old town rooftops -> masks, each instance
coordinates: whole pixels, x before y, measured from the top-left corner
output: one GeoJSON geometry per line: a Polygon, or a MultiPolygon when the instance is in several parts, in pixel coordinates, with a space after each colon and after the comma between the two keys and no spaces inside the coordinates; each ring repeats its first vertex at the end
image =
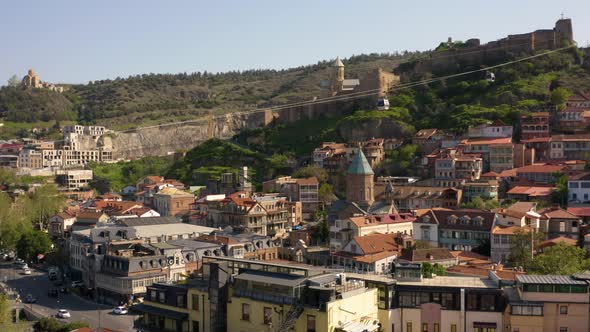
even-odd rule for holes
{"type": "Polygon", "coordinates": [[[348,219],[358,227],[367,227],[386,224],[393,224],[407,222],[412,222],[416,219],[409,213],[402,213],[398,214],[372,215],[352,217],[348,219]]]}
{"type": "Polygon", "coordinates": [[[564,285],[587,285],[586,281],[576,280],[570,276],[556,275],[517,275],[517,281],[523,284],[541,284],[564,285]]]}

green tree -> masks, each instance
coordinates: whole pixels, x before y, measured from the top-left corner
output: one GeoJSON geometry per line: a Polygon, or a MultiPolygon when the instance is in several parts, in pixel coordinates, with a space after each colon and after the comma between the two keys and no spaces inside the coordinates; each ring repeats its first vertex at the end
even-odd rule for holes
{"type": "Polygon", "coordinates": [[[513,236],[511,245],[510,250],[510,254],[508,258],[508,262],[514,266],[521,266],[525,269],[529,267],[533,257],[533,251],[537,246],[539,242],[543,240],[544,235],[539,232],[531,232],[520,229],[515,232],[513,236]]]}
{"type": "Polygon", "coordinates": [[[8,296],[5,294],[0,294],[0,329],[7,331],[10,331],[9,326],[12,325],[11,314],[11,307],[8,296]]]}
{"type": "Polygon", "coordinates": [[[21,82],[21,81],[16,74],[15,74],[11,76],[7,81],[9,87],[16,87],[20,86],[21,82]]]}
{"type": "Polygon", "coordinates": [[[299,169],[293,174],[293,177],[298,178],[304,178],[316,176],[315,177],[322,183],[327,181],[328,177],[327,171],[325,169],[318,167],[310,165],[299,169]]]}
{"type": "Polygon", "coordinates": [[[551,103],[555,106],[562,109],[566,102],[572,94],[572,92],[564,88],[560,87],[558,87],[551,92],[551,103]]]}
{"type": "Polygon", "coordinates": [[[570,275],[584,271],[590,267],[590,260],[586,258],[587,253],[585,249],[576,246],[568,245],[564,243],[559,243],[556,245],[548,248],[541,254],[534,257],[527,272],[537,274],[547,274],[570,275]]]}
{"type": "Polygon", "coordinates": [[[422,264],[422,273],[424,278],[433,278],[434,275],[438,276],[442,276],[446,275],[446,271],[444,267],[438,263],[432,264],[428,262],[426,262],[422,264]]]}
{"type": "Polygon", "coordinates": [[[30,261],[36,258],[37,254],[44,254],[48,253],[51,249],[51,241],[47,233],[41,231],[33,230],[22,234],[20,238],[16,244],[17,253],[20,258],[30,261]]]}
{"type": "Polygon", "coordinates": [[[472,249],[472,252],[474,252],[481,255],[487,256],[491,256],[491,243],[489,239],[484,239],[482,240],[478,240],[478,246],[472,249]]]}
{"type": "Polygon", "coordinates": [[[491,210],[495,208],[499,207],[499,203],[497,200],[493,199],[484,200],[480,197],[475,197],[471,199],[471,202],[462,204],[462,208],[476,209],[491,210]]]}
{"type": "Polygon", "coordinates": [[[555,190],[551,192],[552,203],[558,204],[566,208],[568,201],[568,179],[566,175],[562,173],[557,173],[553,175],[556,179],[555,184],[555,190]]]}
{"type": "Polygon", "coordinates": [[[327,183],[322,183],[319,188],[318,193],[318,197],[322,204],[329,204],[332,202],[334,194],[334,190],[332,185],[327,183]]]}
{"type": "Polygon", "coordinates": [[[41,229],[45,229],[49,218],[61,210],[65,204],[65,197],[58,192],[56,185],[43,185],[35,190],[31,196],[30,203],[32,222],[39,225],[41,229]]]}
{"type": "Polygon", "coordinates": [[[428,241],[420,240],[416,240],[413,246],[412,245],[412,249],[428,249],[432,248],[432,247],[428,241]]]}

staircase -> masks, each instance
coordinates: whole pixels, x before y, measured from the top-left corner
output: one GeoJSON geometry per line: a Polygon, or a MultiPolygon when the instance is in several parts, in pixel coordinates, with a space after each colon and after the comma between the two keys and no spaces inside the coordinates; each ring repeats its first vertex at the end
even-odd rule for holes
{"type": "Polygon", "coordinates": [[[286,314],[284,319],[283,320],[280,324],[277,331],[280,332],[289,332],[290,329],[295,326],[296,322],[303,312],[304,308],[303,307],[300,303],[295,303],[286,314]]]}

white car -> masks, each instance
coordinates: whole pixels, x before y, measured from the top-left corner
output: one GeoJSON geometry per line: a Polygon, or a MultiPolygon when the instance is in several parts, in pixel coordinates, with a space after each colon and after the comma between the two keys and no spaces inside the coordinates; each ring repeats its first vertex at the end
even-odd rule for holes
{"type": "Polygon", "coordinates": [[[59,309],[57,315],[57,317],[62,318],[69,318],[71,317],[70,312],[64,309],[59,309]]]}
{"type": "Polygon", "coordinates": [[[116,307],[112,310],[113,314],[122,315],[124,315],[128,313],[128,309],[123,306],[119,306],[117,307],[116,307]]]}
{"type": "Polygon", "coordinates": [[[27,275],[31,275],[31,270],[28,268],[24,268],[23,271],[24,274],[27,275]]]}
{"type": "Polygon", "coordinates": [[[79,287],[83,286],[84,285],[82,281],[72,281],[71,286],[72,288],[79,287]]]}

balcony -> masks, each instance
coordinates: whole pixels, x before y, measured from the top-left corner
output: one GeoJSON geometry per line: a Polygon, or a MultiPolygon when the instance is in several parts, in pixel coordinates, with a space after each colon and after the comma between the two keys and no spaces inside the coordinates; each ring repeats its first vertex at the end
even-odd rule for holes
{"type": "Polygon", "coordinates": [[[233,292],[233,296],[238,297],[244,297],[260,301],[273,303],[278,304],[282,304],[293,305],[298,300],[294,297],[287,296],[274,293],[265,292],[258,290],[247,289],[241,288],[235,288],[233,292]]]}

